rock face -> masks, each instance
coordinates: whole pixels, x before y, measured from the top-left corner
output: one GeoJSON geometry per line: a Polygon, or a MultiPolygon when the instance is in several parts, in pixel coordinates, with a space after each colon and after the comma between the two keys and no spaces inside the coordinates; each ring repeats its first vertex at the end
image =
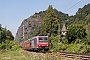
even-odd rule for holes
{"type": "Polygon", "coordinates": [[[24,40],[34,36],[38,34],[39,34],[42,23],[43,19],[40,15],[33,14],[35,15],[29,17],[29,18],[23,20],[23,21],[17,31],[15,39],[21,41],[19,40],[24,40]],[[23,35],[24,35],[24,36],[23,37],[23,35]]]}

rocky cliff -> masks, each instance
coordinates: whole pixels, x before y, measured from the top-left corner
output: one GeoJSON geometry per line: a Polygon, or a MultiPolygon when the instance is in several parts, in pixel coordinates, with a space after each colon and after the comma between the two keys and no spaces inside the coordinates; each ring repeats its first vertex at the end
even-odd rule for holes
{"type": "Polygon", "coordinates": [[[29,17],[29,18],[23,20],[23,21],[17,31],[15,39],[18,40],[23,40],[24,38],[24,40],[36,35],[39,34],[42,23],[43,19],[43,17],[37,14],[33,14],[35,15],[29,17]],[[23,37],[23,35],[24,35],[24,36],[23,37]]]}

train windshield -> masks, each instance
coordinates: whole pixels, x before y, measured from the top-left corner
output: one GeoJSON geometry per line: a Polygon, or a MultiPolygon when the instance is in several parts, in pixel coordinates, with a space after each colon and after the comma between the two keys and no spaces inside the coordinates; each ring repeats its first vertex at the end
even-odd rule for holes
{"type": "Polygon", "coordinates": [[[48,41],[48,37],[39,37],[39,41],[42,42],[47,42],[48,41]]]}

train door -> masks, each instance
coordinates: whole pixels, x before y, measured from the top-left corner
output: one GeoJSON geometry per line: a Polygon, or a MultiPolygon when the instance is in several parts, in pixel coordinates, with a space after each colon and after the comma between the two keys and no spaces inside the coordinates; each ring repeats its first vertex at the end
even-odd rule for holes
{"type": "Polygon", "coordinates": [[[31,48],[36,48],[37,43],[36,38],[32,38],[31,43],[31,48]]]}
{"type": "Polygon", "coordinates": [[[31,43],[31,48],[34,48],[34,40],[32,40],[31,43]]]}

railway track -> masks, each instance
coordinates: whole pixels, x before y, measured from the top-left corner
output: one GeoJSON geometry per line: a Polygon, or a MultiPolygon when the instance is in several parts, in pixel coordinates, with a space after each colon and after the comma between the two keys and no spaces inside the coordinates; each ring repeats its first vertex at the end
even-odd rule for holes
{"type": "Polygon", "coordinates": [[[25,51],[26,53],[25,54],[29,56],[31,60],[35,60],[36,59],[37,60],[49,60],[47,59],[52,60],[90,60],[90,54],[81,54],[77,53],[63,52],[45,52],[43,53],[39,52],[35,52],[25,51]],[[34,58],[34,59],[33,59],[33,58],[34,58]]]}
{"type": "Polygon", "coordinates": [[[90,54],[86,54],[78,53],[64,52],[51,52],[53,53],[49,53],[52,55],[61,57],[61,60],[70,60],[68,59],[73,60],[90,60],[90,54]]]}

